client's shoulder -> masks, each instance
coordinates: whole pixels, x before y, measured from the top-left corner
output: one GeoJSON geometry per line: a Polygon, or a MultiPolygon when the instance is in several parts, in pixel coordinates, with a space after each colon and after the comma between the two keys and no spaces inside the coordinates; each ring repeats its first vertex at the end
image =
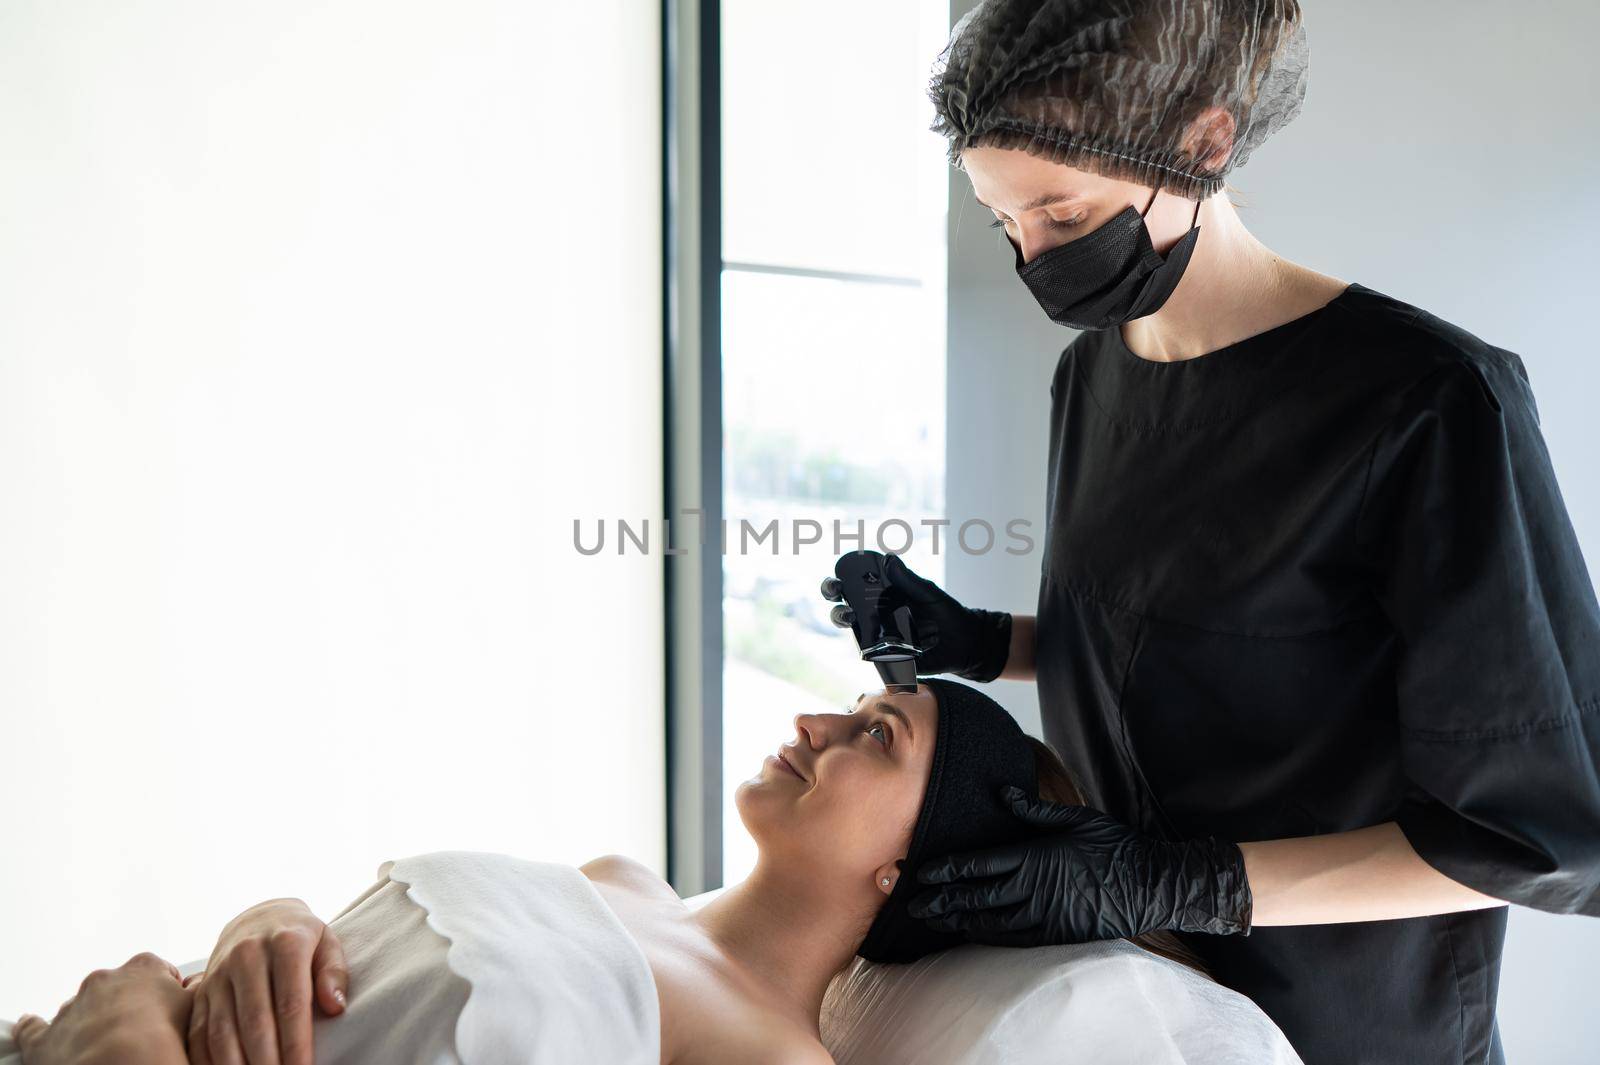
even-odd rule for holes
{"type": "Polygon", "coordinates": [[[759,1061],[767,1065],[836,1065],[833,1056],[812,1034],[801,1031],[791,1023],[768,1015],[763,1019],[759,1017],[740,1018],[737,1024],[723,1024],[717,1032],[702,1028],[690,1048],[681,1057],[674,1057],[670,1065],[721,1065],[729,1061],[759,1061]]]}
{"type": "Polygon", "coordinates": [[[592,859],[578,867],[584,874],[593,878],[599,876],[607,879],[630,878],[649,878],[660,879],[655,873],[642,863],[623,854],[607,853],[592,859]]]}
{"type": "Polygon", "coordinates": [[[778,1061],[783,1065],[835,1065],[835,1060],[830,1052],[820,1043],[812,1043],[805,1045],[800,1045],[790,1048],[779,1057],[778,1061]]]}
{"type": "Polygon", "coordinates": [[[660,894],[664,892],[677,899],[676,893],[662,877],[645,864],[625,855],[612,853],[599,856],[578,867],[580,872],[593,881],[624,888],[644,894],[660,894]]]}

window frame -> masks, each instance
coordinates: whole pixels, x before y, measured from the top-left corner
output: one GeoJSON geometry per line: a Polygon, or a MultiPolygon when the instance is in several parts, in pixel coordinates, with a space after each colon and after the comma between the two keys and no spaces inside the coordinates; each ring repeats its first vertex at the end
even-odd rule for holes
{"type": "Polygon", "coordinates": [[[681,897],[700,893],[722,885],[722,730],[723,588],[720,537],[704,533],[720,528],[722,515],[721,250],[721,17],[719,0],[661,0],[663,288],[663,479],[669,550],[663,551],[667,848],[666,878],[681,897]]]}

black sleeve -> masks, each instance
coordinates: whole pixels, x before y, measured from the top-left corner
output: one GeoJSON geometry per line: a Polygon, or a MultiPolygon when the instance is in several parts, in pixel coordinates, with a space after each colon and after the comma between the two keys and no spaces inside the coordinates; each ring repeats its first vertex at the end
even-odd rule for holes
{"type": "Polygon", "coordinates": [[[1600,607],[1554,474],[1523,362],[1512,352],[1491,348],[1438,369],[1409,389],[1374,447],[1357,535],[1375,565],[1377,596],[1402,641],[1397,670],[1400,745],[1411,790],[1396,821],[1420,857],[1449,877],[1495,898],[1553,912],[1600,914],[1600,607]]]}

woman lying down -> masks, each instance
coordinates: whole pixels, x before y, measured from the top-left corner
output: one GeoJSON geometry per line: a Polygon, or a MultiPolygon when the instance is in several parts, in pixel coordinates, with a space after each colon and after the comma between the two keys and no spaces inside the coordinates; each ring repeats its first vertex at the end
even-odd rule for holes
{"type": "Polygon", "coordinates": [[[445,852],[385,863],[376,882],[326,926],[297,901],[273,900],[246,911],[224,930],[204,973],[181,983],[177,970],[150,954],[91,976],[51,1023],[25,1016],[13,1031],[24,1065],[178,1065],[311,1065],[351,1062],[487,1065],[505,1062],[696,1065],[700,1063],[957,1062],[1057,1059],[1063,1051],[1095,1062],[1299,1063],[1280,1031],[1249,1000],[1211,981],[1171,937],[1025,949],[968,944],[907,911],[922,886],[901,873],[931,856],[1007,843],[1040,832],[1017,813],[1031,801],[1079,801],[1057,757],[986,696],[957,682],[933,678],[912,693],[866,695],[851,712],[796,716],[796,737],[736,791],[738,813],[760,848],[753,874],[692,911],[661,878],[636,861],[609,854],[577,868],[483,853],[445,852]],[[1027,795],[1015,807],[1000,796],[1007,784],[1027,795]]]}

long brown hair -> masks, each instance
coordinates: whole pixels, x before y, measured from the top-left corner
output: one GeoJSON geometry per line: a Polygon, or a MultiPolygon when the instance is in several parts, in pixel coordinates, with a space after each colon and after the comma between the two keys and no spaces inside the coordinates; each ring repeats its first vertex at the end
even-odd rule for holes
{"type": "MultiPolygon", "coordinates": [[[[1085,805],[1084,795],[1055,749],[1045,742],[1031,735],[1027,738],[1034,751],[1040,798],[1052,802],[1071,805],[1085,805]]],[[[1127,940],[1148,951],[1185,965],[1209,978],[1215,979],[1201,960],[1170,931],[1154,931],[1131,937],[1127,940]]]]}

